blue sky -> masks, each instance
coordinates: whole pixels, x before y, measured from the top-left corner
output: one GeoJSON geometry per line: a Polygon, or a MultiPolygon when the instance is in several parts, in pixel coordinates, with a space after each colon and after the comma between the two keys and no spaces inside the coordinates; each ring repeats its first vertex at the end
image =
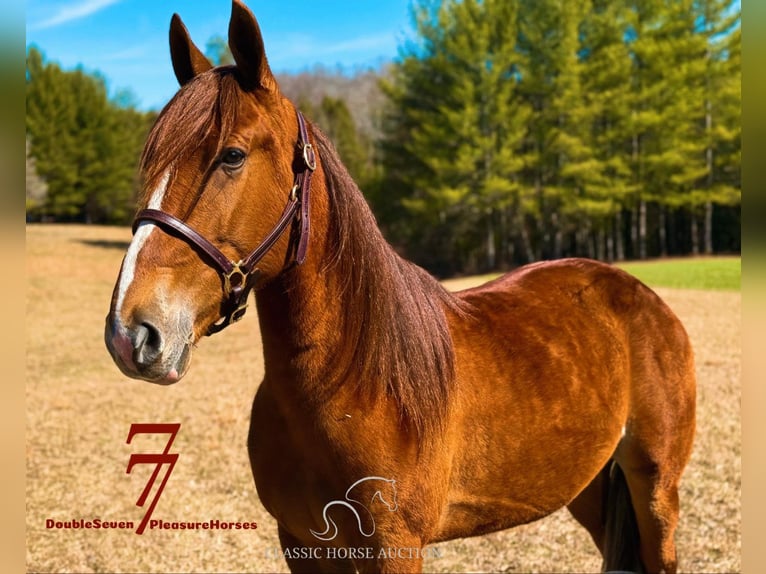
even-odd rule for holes
{"type": "MultiPolygon", "coordinates": [[[[87,71],[99,71],[106,77],[112,95],[117,89],[128,88],[136,95],[140,107],[159,109],[175,93],[177,86],[169,57],[168,31],[171,14],[178,12],[198,46],[204,51],[206,41],[216,34],[226,37],[231,6],[231,0],[28,0],[26,4],[26,44],[37,46],[50,61],[55,61],[68,70],[81,64],[87,71]]],[[[275,72],[300,71],[318,64],[333,68],[339,64],[347,69],[377,65],[396,57],[398,47],[410,31],[409,0],[245,0],[260,23],[270,64],[275,72]]]]}

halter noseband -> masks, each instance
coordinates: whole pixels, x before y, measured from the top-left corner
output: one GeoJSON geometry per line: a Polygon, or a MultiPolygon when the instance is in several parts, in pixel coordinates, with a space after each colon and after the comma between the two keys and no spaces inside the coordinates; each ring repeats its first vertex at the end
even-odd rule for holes
{"type": "Polygon", "coordinates": [[[297,111],[299,131],[296,153],[293,164],[294,184],[290,192],[288,202],[277,223],[258,246],[248,256],[236,263],[225,256],[217,247],[195,230],[176,217],[160,210],[146,209],[139,211],[133,222],[134,233],[141,222],[147,221],[157,224],[167,232],[183,239],[206,254],[223,279],[224,300],[222,304],[222,320],[210,326],[207,331],[208,336],[218,332],[242,318],[246,311],[248,295],[253,288],[260,273],[256,265],[274,245],[292,222],[298,223],[296,230],[298,241],[295,259],[295,263],[299,265],[303,263],[307,251],[309,232],[309,196],[311,176],[316,167],[316,157],[314,149],[309,139],[305,121],[301,112],[297,111]]]}

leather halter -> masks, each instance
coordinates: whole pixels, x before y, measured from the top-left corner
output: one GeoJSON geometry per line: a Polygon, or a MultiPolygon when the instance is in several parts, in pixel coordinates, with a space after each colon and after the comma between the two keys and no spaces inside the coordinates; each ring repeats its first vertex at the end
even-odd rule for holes
{"type": "Polygon", "coordinates": [[[305,259],[308,244],[310,216],[309,197],[311,176],[316,167],[316,155],[309,138],[305,121],[301,112],[297,111],[299,131],[296,153],[293,164],[294,184],[289,194],[288,202],[277,223],[256,248],[246,257],[237,262],[230,260],[216,246],[187,224],[173,215],[154,209],[145,209],[138,212],[133,223],[134,234],[141,222],[153,222],[170,234],[178,236],[203,252],[222,277],[224,297],[222,305],[222,319],[208,328],[206,335],[214,334],[242,318],[246,311],[248,295],[254,287],[260,273],[256,266],[280,238],[291,223],[297,223],[295,230],[298,242],[294,263],[301,265],[305,259]]]}

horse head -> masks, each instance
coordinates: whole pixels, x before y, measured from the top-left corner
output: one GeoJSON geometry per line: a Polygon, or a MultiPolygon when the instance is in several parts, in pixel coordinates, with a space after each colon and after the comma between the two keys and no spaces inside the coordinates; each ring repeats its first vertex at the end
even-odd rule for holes
{"type": "MultiPolygon", "coordinates": [[[[265,54],[262,36],[253,14],[238,0],[233,0],[228,42],[236,64],[214,68],[192,41],[178,14],[173,16],[170,28],[170,44],[173,68],[181,88],[161,112],[150,133],[141,160],[140,172],[144,183],[132,241],[125,256],[113,294],[105,329],[105,342],[115,362],[127,376],[169,385],[182,378],[189,366],[192,346],[225,317],[225,325],[238,317],[240,305],[256,282],[265,283],[277,276],[295,257],[295,225],[301,218],[297,193],[300,169],[296,170],[296,144],[306,132],[301,116],[299,127],[294,106],[280,93],[265,54]],[[269,244],[258,253],[257,268],[243,270],[242,262],[261,247],[268,236],[269,244]]],[[[313,171],[315,158],[303,150],[303,158],[313,171]]]]}

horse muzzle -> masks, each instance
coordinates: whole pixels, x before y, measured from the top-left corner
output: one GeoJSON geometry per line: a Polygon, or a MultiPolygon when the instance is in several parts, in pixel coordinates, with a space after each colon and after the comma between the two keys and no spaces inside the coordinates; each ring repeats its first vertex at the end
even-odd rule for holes
{"type": "Polygon", "coordinates": [[[171,330],[148,320],[137,321],[133,326],[126,326],[110,314],[106,319],[105,332],[105,343],[115,363],[126,376],[163,385],[170,385],[180,380],[188,369],[191,358],[191,324],[186,330],[181,319],[171,330]],[[190,336],[182,336],[183,332],[188,332],[190,336]]]}

